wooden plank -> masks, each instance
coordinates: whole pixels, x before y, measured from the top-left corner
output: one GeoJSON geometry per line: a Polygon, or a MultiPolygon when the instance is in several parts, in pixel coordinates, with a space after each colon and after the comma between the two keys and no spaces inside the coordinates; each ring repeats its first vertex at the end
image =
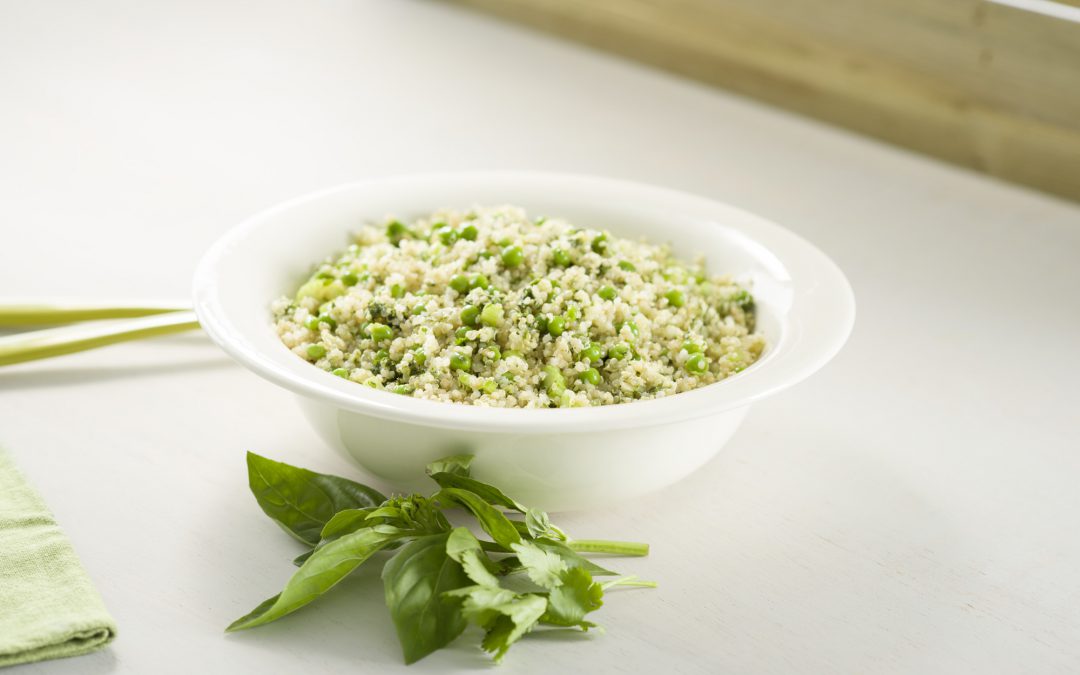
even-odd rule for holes
{"type": "Polygon", "coordinates": [[[478,8],[744,94],[990,174],[1080,200],[1080,24],[980,0],[453,0],[458,4],[478,8]]]}

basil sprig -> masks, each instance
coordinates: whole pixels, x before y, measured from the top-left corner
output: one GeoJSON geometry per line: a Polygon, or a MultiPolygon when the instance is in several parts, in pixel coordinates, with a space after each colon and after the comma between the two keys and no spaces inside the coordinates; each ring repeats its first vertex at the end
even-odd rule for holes
{"type": "Polygon", "coordinates": [[[263,511],[309,549],[294,561],[299,567],[282,591],[227,627],[229,632],[263,625],[294,612],[328,591],[360,565],[385,550],[395,550],[382,569],[385,598],[407,663],[412,663],[453,642],[471,622],[484,630],[481,647],[499,662],[512,644],[539,626],[594,628],[586,616],[602,606],[605,589],[618,585],[655,587],[654,583],[623,577],[600,584],[592,577],[617,574],[584,558],[578,550],[621,555],[647,555],[646,544],[597,540],[572,540],[541,511],[523,506],[497,488],[470,477],[471,456],[451,456],[430,464],[427,473],[441,489],[431,495],[385,496],[370,487],[342,478],[317,473],[248,453],[249,486],[263,511]],[[443,511],[457,508],[472,516],[490,540],[479,540],[467,526],[452,527],[443,511]]]}

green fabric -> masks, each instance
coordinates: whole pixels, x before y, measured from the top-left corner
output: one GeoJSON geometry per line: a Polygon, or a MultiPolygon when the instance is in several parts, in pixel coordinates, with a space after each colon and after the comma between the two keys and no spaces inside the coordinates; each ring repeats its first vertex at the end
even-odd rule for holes
{"type": "Polygon", "coordinates": [[[0,667],[49,659],[81,655],[101,648],[112,640],[116,632],[114,622],[79,562],[69,542],[40,498],[27,484],[5,453],[0,450],[0,667]]]}

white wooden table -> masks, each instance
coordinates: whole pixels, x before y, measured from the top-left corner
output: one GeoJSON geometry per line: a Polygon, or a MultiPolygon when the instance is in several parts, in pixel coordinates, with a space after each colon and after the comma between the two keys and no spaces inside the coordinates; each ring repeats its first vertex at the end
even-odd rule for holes
{"type": "MultiPolygon", "coordinates": [[[[184,297],[199,254],[224,230],[257,209],[322,186],[396,172],[466,168],[526,168],[591,172],[669,185],[730,201],[773,218],[818,244],[843,266],[856,290],[860,313],[850,344],[825,372],[758,407],[722,456],[685,482],[646,499],[561,519],[577,535],[649,540],[654,555],[620,567],[661,583],[658,591],[619,592],[598,615],[607,635],[526,638],[508,657],[504,672],[857,673],[1063,673],[1080,671],[1080,208],[958,170],[593,52],[431,2],[9,2],[0,3],[0,289],[15,296],[184,297]]],[[[300,673],[405,672],[374,570],[361,571],[341,592],[272,627],[225,637],[222,627],[280,588],[297,547],[260,513],[246,488],[245,448],[332,473],[352,470],[315,439],[288,395],[234,365],[202,337],[194,335],[119,347],[0,371],[0,438],[58,515],[121,628],[113,647],[93,656],[16,668],[19,674],[300,673]]],[[[487,666],[471,636],[407,672],[473,671],[487,666]]]]}

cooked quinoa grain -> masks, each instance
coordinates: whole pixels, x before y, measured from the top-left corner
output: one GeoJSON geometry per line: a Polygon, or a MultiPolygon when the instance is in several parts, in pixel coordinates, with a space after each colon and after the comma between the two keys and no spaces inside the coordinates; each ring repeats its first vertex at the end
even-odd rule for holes
{"type": "Polygon", "coordinates": [[[273,307],[279,337],[295,354],[336,375],[372,387],[421,398],[496,407],[561,407],[615,404],[670,395],[716,382],[745,369],[761,355],[765,340],[754,331],[753,297],[729,277],[707,277],[702,267],[674,260],[666,247],[617,238],[607,232],[578,227],[558,218],[529,219],[522,208],[506,206],[458,212],[446,210],[407,224],[393,219],[379,227],[363,226],[346,252],[321,264],[291,299],[283,296],[273,307]]]}

